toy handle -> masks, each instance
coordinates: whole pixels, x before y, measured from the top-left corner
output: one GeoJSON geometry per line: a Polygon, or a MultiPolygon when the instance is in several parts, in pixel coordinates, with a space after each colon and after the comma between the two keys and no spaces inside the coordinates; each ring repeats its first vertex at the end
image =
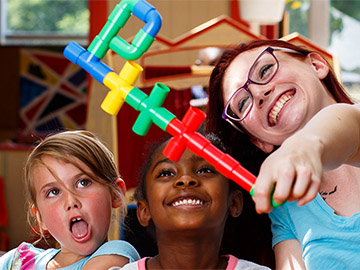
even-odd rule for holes
{"type": "Polygon", "coordinates": [[[134,4],[132,8],[132,14],[144,22],[145,22],[145,26],[138,32],[133,40],[130,44],[122,38],[118,36],[113,37],[108,46],[115,52],[127,60],[135,60],[141,57],[149,48],[155,39],[155,37],[161,28],[162,20],[161,16],[155,8],[147,2],[143,0],[140,0],[134,4]]]}
{"type": "Polygon", "coordinates": [[[144,0],[122,0],[111,13],[106,24],[98,35],[93,40],[89,46],[87,51],[94,55],[99,59],[103,58],[109,48],[111,49],[122,57],[127,60],[135,60],[139,58],[149,49],[161,27],[162,21],[161,15],[159,13],[154,7],[144,0]],[[146,24],[140,29],[133,40],[130,44],[122,38],[116,35],[127,22],[131,15],[134,15],[146,24]]]}
{"type": "MultiPolygon", "coordinates": [[[[286,201],[283,202],[279,204],[274,201],[273,196],[274,189],[272,189],[271,196],[271,205],[274,207],[278,207],[283,205],[286,201]]],[[[255,185],[253,185],[253,186],[250,191],[251,192],[249,192],[251,196],[254,196],[254,191],[255,185]]]]}

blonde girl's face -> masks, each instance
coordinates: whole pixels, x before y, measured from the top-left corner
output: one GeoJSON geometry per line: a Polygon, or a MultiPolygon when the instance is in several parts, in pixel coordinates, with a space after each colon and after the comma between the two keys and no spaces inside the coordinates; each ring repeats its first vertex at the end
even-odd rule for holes
{"type": "MultiPolygon", "coordinates": [[[[279,62],[279,68],[276,74],[270,82],[265,85],[258,85],[251,83],[248,87],[253,96],[253,107],[245,119],[240,123],[254,138],[259,139],[254,143],[261,142],[271,145],[279,145],[288,137],[301,128],[320,110],[326,106],[335,102],[327,90],[322,84],[321,79],[325,78],[329,71],[328,65],[320,55],[312,53],[305,57],[305,59],[297,58],[292,54],[275,50],[274,53],[279,62]]],[[[268,46],[266,46],[247,51],[237,56],[229,66],[225,74],[223,82],[223,92],[225,103],[238,88],[244,85],[247,80],[249,71],[255,60],[268,46]]]]}
{"type": "MultiPolygon", "coordinates": [[[[38,210],[36,216],[43,230],[48,230],[53,237],[61,244],[62,252],[67,252],[82,256],[86,256],[92,253],[103,243],[107,240],[107,235],[110,224],[112,207],[119,207],[121,203],[118,198],[113,198],[109,187],[93,180],[71,163],[67,163],[49,156],[43,156],[42,160],[45,165],[36,165],[33,171],[33,181],[36,197],[36,201],[38,210]]],[[[76,162],[86,171],[91,171],[88,167],[77,159],[76,162]]]]}

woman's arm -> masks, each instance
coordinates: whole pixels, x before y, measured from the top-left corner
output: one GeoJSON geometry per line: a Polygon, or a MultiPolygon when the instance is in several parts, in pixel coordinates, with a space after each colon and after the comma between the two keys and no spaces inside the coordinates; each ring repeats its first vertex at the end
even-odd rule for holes
{"type": "Polygon", "coordinates": [[[108,269],[115,266],[122,267],[127,263],[136,261],[140,259],[140,256],[134,247],[130,243],[120,240],[113,240],[106,242],[95,251],[90,257],[82,269],[89,269],[87,270],[96,269],[108,269]]]}
{"type": "Polygon", "coordinates": [[[303,133],[312,134],[319,137],[323,146],[322,157],[322,162],[325,170],[333,169],[343,164],[347,164],[356,166],[360,166],[360,104],[351,105],[345,104],[336,104],[325,108],[321,111],[308,123],[304,129],[300,131],[300,135],[303,133]]]}
{"type": "Polygon", "coordinates": [[[86,263],[82,269],[85,270],[91,270],[96,269],[100,270],[102,269],[106,270],[112,267],[117,266],[122,267],[126,264],[129,263],[129,259],[123,256],[117,255],[111,254],[113,255],[102,255],[94,258],[90,260],[86,263]]]}
{"type": "Polygon", "coordinates": [[[286,240],[279,243],[275,245],[274,249],[276,264],[276,269],[278,270],[282,270],[306,269],[302,257],[301,245],[300,244],[297,240],[293,239],[289,240],[286,240]]]}
{"type": "Polygon", "coordinates": [[[333,169],[343,164],[348,164],[356,166],[360,166],[360,104],[355,105],[343,104],[334,104],[323,109],[310,120],[305,127],[284,141],[280,148],[270,155],[264,162],[261,167],[256,183],[254,191],[254,199],[256,204],[256,208],[259,213],[267,212],[271,211],[270,198],[270,193],[275,184],[273,197],[276,203],[280,203],[286,200],[298,200],[298,205],[303,205],[315,198],[316,195],[319,190],[323,169],[333,169]]]}

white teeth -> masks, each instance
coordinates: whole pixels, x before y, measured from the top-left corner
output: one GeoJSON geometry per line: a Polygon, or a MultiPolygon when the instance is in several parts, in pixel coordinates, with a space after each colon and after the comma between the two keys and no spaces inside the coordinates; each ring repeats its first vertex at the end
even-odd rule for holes
{"type": "Polygon", "coordinates": [[[78,217],[79,218],[74,218],[70,221],[73,222],[78,221],[82,220],[82,219],[78,217]]]}
{"type": "Polygon", "coordinates": [[[271,111],[269,116],[273,122],[275,124],[276,124],[278,119],[279,113],[283,107],[286,103],[288,101],[294,96],[292,95],[285,96],[284,94],[278,101],[277,101],[275,105],[271,111]]]}
{"type": "Polygon", "coordinates": [[[184,199],[177,201],[171,204],[174,206],[185,205],[203,205],[203,201],[198,200],[200,199],[195,200],[197,199],[184,199]]]}

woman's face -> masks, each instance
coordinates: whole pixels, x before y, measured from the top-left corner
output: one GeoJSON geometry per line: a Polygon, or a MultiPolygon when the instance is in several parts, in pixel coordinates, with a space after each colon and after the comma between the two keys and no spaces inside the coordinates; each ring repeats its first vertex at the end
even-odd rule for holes
{"type": "MultiPolygon", "coordinates": [[[[266,152],[272,151],[272,147],[272,145],[279,145],[288,137],[301,128],[320,110],[326,106],[336,102],[335,101],[324,86],[321,81],[327,75],[329,70],[326,61],[318,55],[313,53],[309,55],[304,59],[294,57],[294,54],[284,52],[275,50],[274,53],[279,62],[279,69],[271,81],[265,85],[258,85],[251,83],[248,87],[253,96],[254,102],[251,110],[241,124],[254,138],[252,141],[266,152]],[[264,148],[263,144],[259,145],[259,142],[264,143],[271,146],[270,148],[264,148]]],[[[255,60],[267,47],[264,46],[247,51],[237,56],[229,66],[224,76],[223,83],[223,91],[225,103],[230,98],[235,91],[246,83],[249,71],[255,60]]]]}

